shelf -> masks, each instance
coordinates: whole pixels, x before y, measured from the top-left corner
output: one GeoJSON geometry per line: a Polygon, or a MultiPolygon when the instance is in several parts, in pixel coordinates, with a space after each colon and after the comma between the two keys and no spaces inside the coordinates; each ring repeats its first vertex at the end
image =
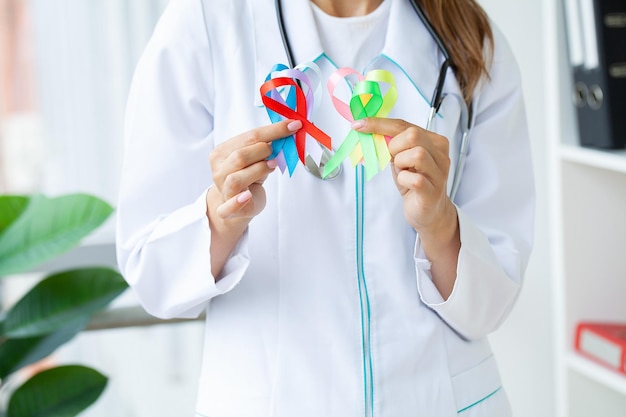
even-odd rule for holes
{"type": "Polygon", "coordinates": [[[626,173],[626,150],[598,150],[590,148],[585,148],[575,145],[562,144],[559,149],[560,157],[564,160],[577,163],[618,172],[622,173],[626,173]]]}
{"type": "Polygon", "coordinates": [[[626,376],[620,374],[593,362],[573,352],[569,352],[566,358],[566,363],[569,368],[586,377],[616,391],[621,394],[626,395],[626,376]]]}
{"type": "Polygon", "coordinates": [[[84,267],[99,266],[106,266],[117,270],[117,261],[116,257],[115,244],[111,242],[98,243],[92,242],[88,244],[83,244],[54,259],[37,266],[28,272],[38,272],[49,273],[64,270],[84,267]]]}

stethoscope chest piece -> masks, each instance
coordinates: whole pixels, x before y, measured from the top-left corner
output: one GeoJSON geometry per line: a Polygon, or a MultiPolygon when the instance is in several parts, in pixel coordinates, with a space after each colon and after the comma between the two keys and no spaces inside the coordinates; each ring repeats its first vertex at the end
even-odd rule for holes
{"type": "Polygon", "coordinates": [[[311,155],[307,155],[305,159],[305,167],[309,173],[320,179],[325,180],[331,180],[337,178],[342,172],[342,165],[340,165],[328,175],[324,177],[323,175],[326,164],[332,156],[331,152],[327,149],[323,149],[320,162],[318,165],[315,161],[311,155]]]}

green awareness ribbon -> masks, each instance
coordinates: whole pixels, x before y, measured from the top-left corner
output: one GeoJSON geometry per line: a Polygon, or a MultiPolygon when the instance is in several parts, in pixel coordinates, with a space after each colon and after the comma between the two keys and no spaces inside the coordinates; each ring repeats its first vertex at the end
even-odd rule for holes
{"type": "MultiPolygon", "coordinates": [[[[360,145],[362,151],[367,180],[371,179],[378,171],[378,159],[373,135],[369,133],[364,133],[353,130],[351,130],[337,151],[329,160],[324,167],[323,178],[327,176],[337,168],[345,158],[347,158],[357,145],[360,145]]],[[[354,120],[358,120],[370,117],[375,117],[379,114],[384,102],[378,82],[366,79],[357,83],[354,88],[350,103],[350,110],[354,120]]]]}

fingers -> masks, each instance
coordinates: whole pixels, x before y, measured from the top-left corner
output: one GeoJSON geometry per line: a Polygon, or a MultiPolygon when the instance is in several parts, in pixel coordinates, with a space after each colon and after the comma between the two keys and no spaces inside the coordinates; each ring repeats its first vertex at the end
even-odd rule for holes
{"type": "Polygon", "coordinates": [[[224,199],[227,200],[240,193],[246,190],[253,184],[263,182],[269,173],[273,171],[272,165],[265,161],[261,161],[240,169],[237,169],[231,172],[224,178],[220,190],[224,199]]]}
{"type": "Polygon", "coordinates": [[[441,183],[445,176],[444,168],[439,166],[436,162],[431,153],[427,151],[424,147],[414,147],[400,152],[395,157],[393,163],[399,172],[408,171],[422,175],[435,186],[441,185],[441,183]]]}
{"type": "Polygon", "coordinates": [[[375,133],[390,137],[394,137],[411,127],[417,127],[401,119],[381,118],[371,117],[373,118],[366,118],[355,121],[352,125],[352,129],[365,133],[375,133]]]}
{"type": "Polygon", "coordinates": [[[445,137],[411,124],[401,119],[373,118],[367,118],[356,121],[352,128],[364,133],[376,133],[393,137],[388,146],[390,153],[397,168],[402,169],[409,169],[417,172],[428,173],[435,167],[447,176],[450,164],[449,155],[449,142],[445,137]]]}
{"type": "Polygon", "coordinates": [[[352,126],[354,129],[364,133],[375,133],[394,138],[389,142],[389,150],[393,158],[400,152],[404,150],[419,146],[424,147],[435,155],[434,156],[439,163],[439,154],[447,159],[448,153],[448,141],[445,137],[419,127],[401,119],[379,118],[367,118],[356,121],[352,126]]]}
{"type": "Polygon", "coordinates": [[[398,187],[401,189],[415,191],[422,199],[424,202],[430,200],[430,196],[437,196],[437,191],[439,188],[425,175],[408,170],[402,170],[398,171],[395,179],[398,187]]]}
{"type": "MultiPolygon", "coordinates": [[[[265,168],[271,169],[266,160],[272,153],[272,147],[267,143],[257,143],[241,148],[235,150],[226,155],[222,155],[217,149],[211,155],[210,160],[213,171],[214,182],[217,184],[221,191],[223,191],[223,185],[229,175],[257,164],[265,165],[265,168]]],[[[259,172],[260,168],[259,166],[255,172],[259,172]]]]}
{"type": "Polygon", "coordinates": [[[272,153],[271,142],[291,135],[302,128],[302,121],[287,120],[281,122],[260,127],[238,135],[220,144],[214,148],[209,157],[216,193],[212,193],[212,200],[215,204],[211,205],[213,212],[222,218],[239,217],[252,217],[260,212],[265,204],[265,193],[261,185],[277,165],[275,160],[266,161],[272,153]]]}
{"type": "Polygon", "coordinates": [[[302,122],[298,120],[287,120],[263,126],[262,126],[236,136],[218,146],[221,152],[227,155],[234,151],[243,147],[253,145],[260,142],[267,143],[289,136],[296,132],[302,128],[302,122]]]}
{"type": "Polygon", "coordinates": [[[265,205],[265,192],[262,186],[257,184],[252,184],[249,190],[246,190],[228,199],[218,206],[216,212],[218,216],[224,219],[239,217],[253,218],[265,205]]]}
{"type": "Polygon", "coordinates": [[[404,212],[407,220],[419,233],[425,226],[433,225],[433,220],[440,215],[441,209],[447,200],[446,189],[448,175],[450,166],[449,145],[447,138],[399,119],[367,118],[355,122],[352,127],[359,132],[381,134],[392,138],[388,146],[392,159],[392,171],[394,180],[404,201],[404,212]]]}
{"type": "Polygon", "coordinates": [[[389,149],[390,153],[394,159],[399,154],[404,151],[416,148],[422,148],[428,152],[434,159],[437,165],[445,167],[449,164],[449,157],[448,153],[449,145],[447,138],[432,132],[428,131],[416,126],[411,126],[394,137],[389,143],[389,149]]]}
{"type": "Polygon", "coordinates": [[[238,211],[252,198],[252,194],[250,190],[246,190],[238,195],[234,196],[226,201],[217,208],[217,213],[220,217],[224,218],[228,218],[234,213],[238,211]]]}
{"type": "Polygon", "coordinates": [[[244,207],[251,201],[252,197],[252,192],[249,190],[247,190],[227,200],[222,204],[218,206],[217,211],[218,216],[225,219],[231,217],[237,213],[241,213],[244,207]]]}
{"type": "MultiPolygon", "coordinates": [[[[302,127],[302,122],[290,120],[280,122],[260,127],[236,136],[218,145],[211,153],[209,158],[213,172],[214,181],[222,191],[222,184],[231,173],[241,170],[265,160],[271,155],[272,150],[269,142],[291,135],[302,127]]],[[[270,169],[274,168],[270,164],[270,169]]],[[[263,175],[267,175],[266,171],[263,175]]]]}

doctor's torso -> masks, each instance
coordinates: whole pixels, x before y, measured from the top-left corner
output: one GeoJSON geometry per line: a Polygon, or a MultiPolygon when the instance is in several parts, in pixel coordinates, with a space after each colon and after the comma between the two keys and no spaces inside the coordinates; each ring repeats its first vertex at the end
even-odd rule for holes
{"type": "MultiPolygon", "coordinates": [[[[389,167],[367,182],[361,166],[354,168],[345,160],[341,176],[324,182],[299,165],[292,176],[276,171],[265,182],[267,206],[250,224],[248,234],[251,262],[245,278],[231,292],[213,300],[208,312],[204,375],[200,390],[199,411],[208,416],[219,415],[221,408],[251,416],[259,410],[267,410],[269,398],[273,415],[363,415],[368,408],[384,410],[386,401],[403,411],[384,415],[406,415],[405,410],[419,410],[431,415],[457,415],[444,340],[456,337],[429,308],[420,302],[415,279],[415,231],[405,222],[401,197],[394,183],[389,167]],[[236,364],[223,358],[229,355],[236,364]]],[[[214,83],[213,140],[217,143],[270,121],[265,108],[260,106],[259,87],[274,64],[287,62],[270,2],[250,2],[243,7],[238,26],[229,26],[230,19],[210,19],[209,34],[220,35],[220,44],[212,44],[214,83]]],[[[430,111],[429,99],[436,81],[441,58],[435,45],[410,9],[402,10],[396,4],[390,12],[391,32],[406,19],[410,20],[404,44],[382,49],[363,72],[382,68],[393,73],[399,95],[389,117],[399,118],[424,127],[430,111]],[[417,54],[417,64],[405,69],[399,61],[411,62],[407,55],[417,54]]],[[[308,1],[284,2],[287,26],[298,62],[312,61],[322,70],[322,101],[310,120],[332,137],[335,149],[350,131],[350,124],[334,108],[325,82],[338,67],[320,46],[308,1]]],[[[434,124],[438,132],[452,139],[451,150],[455,150],[460,110],[458,101],[448,100],[434,124]]],[[[488,347],[480,344],[481,360],[491,356],[488,347]]],[[[219,6],[206,2],[208,16],[219,6]]],[[[449,89],[457,88],[453,80],[449,89]]]]}
{"type": "MultiPolygon", "coordinates": [[[[438,299],[436,294],[420,292],[416,270],[427,275],[428,262],[419,251],[419,237],[405,220],[402,199],[395,185],[389,166],[367,181],[362,167],[344,160],[342,174],[332,180],[319,180],[299,164],[292,175],[275,170],[265,181],[266,208],[253,219],[226,266],[219,296],[209,297],[206,282],[208,237],[203,196],[211,174],[207,156],[213,147],[243,132],[271,123],[258,91],[274,64],[287,63],[272,0],[176,0],[161,21],[136,74],[128,112],[128,160],[146,160],[141,167],[128,164],[121,200],[118,243],[131,285],[154,311],[175,315],[194,315],[206,309],[205,347],[198,396],[198,417],[299,416],[364,416],[397,417],[424,415],[440,417],[509,415],[508,405],[489,345],[482,336],[471,342],[452,329],[422,298],[438,299]],[[162,271],[174,271],[175,277],[157,276],[162,271]]],[[[430,113],[430,100],[443,60],[436,44],[406,0],[384,0],[389,3],[389,18],[381,50],[376,52],[361,73],[380,68],[393,74],[399,98],[388,115],[424,127],[430,113]]],[[[338,67],[322,46],[309,0],[284,0],[283,4],[287,33],[297,63],[314,62],[321,70],[322,99],[309,120],[330,136],[336,149],[350,131],[350,123],[336,111],[325,83],[338,67]]],[[[451,97],[445,100],[431,128],[449,139],[451,164],[454,168],[459,149],[461,101],[454,75],[450,72],[443,91],[451,97]]],[[[461,257],[479,277],[497,261],[481,229],[469,225],[461,231],[480,238],[480,249],[461,257]]],[[[469,177],[461,196],[475,190],[490,190],[494,180],[477,171],[469,177]],[[475,177],[481,177],[481,184],[471,184],[475,177]]],[[[492,291],[507,291],[504,302],[515,293],[518,284],[506,282],[492,291]]],[[[499,283],[505,273],[492,273],[499,283]]],[[[514,253],[510,258],[512,266],[519,263],[514,253]]]]}

